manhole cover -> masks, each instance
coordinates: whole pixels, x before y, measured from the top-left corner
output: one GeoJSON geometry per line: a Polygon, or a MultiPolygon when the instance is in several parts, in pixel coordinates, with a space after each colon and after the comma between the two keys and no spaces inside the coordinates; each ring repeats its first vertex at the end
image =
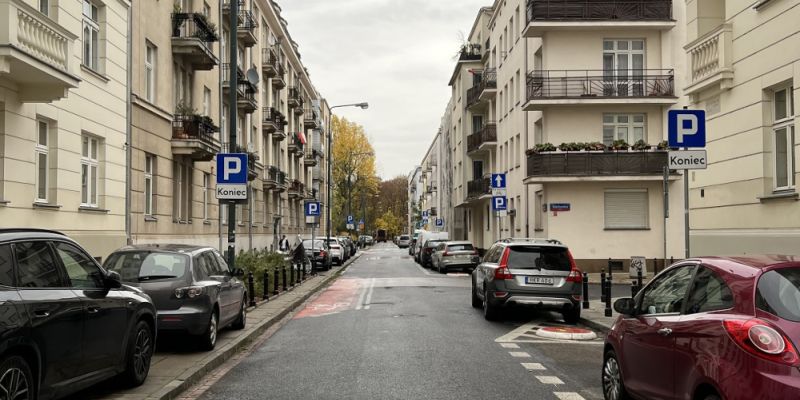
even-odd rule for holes
{"type": "Polygon", "coordinates": [[[542,327],[536,330],[535,335],[542,337],[554,339],[583,340],[592,340],[597,338],[596,334],[592,331],[586,329],[571,327],[562,327],[542,327]]]}

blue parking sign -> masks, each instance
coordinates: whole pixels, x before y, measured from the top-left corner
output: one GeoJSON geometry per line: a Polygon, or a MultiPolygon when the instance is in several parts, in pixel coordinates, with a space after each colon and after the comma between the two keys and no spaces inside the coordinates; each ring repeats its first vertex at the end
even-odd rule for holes
{"type": "Polygon", "coordinates": [[[311,202],[305,202],[305,216],[320,216],[321,212],[320,202],[309,201],[311,202]]]}
{"type": "Polygon", "coordinates": [[[706,122],[704,110],[670,110],[668,113],[668,143],[669,147],[687,147],[702,148],[706,146],[706,122]]]}
{"type": "Polygon", "coordinates": [[[443,218],[436,218],[435,225],[437,227],[442,227],[444,226],[444,222],[443,218]]]}
{"type": "Polygon", "coordinates": [[[248,157],[246,153],[219,153],[217,156],[217,184],[247,184],[247,173],[248,157]]]}
{"type": "Polygon", "coordinates": [[[504,196],[494,196],[492,199],[492,205],[493,211],[503,211],[507,210],[507,198],[504,196]]]}

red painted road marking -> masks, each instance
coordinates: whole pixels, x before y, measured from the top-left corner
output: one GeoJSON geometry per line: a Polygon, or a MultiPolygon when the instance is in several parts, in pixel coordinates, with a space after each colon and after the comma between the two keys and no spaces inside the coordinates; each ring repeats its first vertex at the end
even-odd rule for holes
{"type": "Polygon", "coordinates": [[[294,319],[309,317],[317,317],[337,313],[354,307],[358,293],[362,286],[362,280],[358,279],[353,279],[341,278],[336,281],[326,290],[302,310],[295,315],[294,319]]]}

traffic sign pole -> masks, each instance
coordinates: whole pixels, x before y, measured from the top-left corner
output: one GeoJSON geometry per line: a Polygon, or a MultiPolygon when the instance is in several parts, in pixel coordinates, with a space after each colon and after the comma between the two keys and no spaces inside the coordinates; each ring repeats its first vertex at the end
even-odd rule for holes
{"type": "MultiPolygon", "coordinates": [[[[230,21],[229,21],[231,32],[229,36],[230,42],[229,47],[229,74],[228,81],[230,86],[228,103],[229,109],[228,113],[229,139],[229,145],[228,152],[234,152],[236,147],[237,117],[237,95],[238,79],[237,72],[238,58],[237,34],[239,14],[239,6],[238,1],[230,1],[230,21]]],[[[228,204],[228,263],[231,270],[235,267],[235,253],[236,203],[231,200],[228,204]]],[[[218,174],[223,171],[217,171],[218,174]]]]}

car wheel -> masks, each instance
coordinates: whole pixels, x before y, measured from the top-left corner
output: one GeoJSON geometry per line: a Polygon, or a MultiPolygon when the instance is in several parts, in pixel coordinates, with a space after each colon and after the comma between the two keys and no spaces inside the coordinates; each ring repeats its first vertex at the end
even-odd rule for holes
{"type": "Polygon", "coordinates": [[[240,312],[237,318],[231,326],[233,329],[238,330],[244,329],[246,325],[247,311],[246,313],[247,303],[247,299],[248,300],[246,295],[243,295],[240,307],[240,312]]]}
{"type": "Polygon", "coordinates": [[[471,288],[472,286],[471,293],[471,303],[473,308],[479,308],[482,306],[482,302],[480,298],[478,297],[477,293],[477,289],[474,280],[472,282],[471,288]]]}
{"type": "Polygon", "coordinates": [[[35,387],[30,367],[23,357],[16,356],[11,356],[0,364],[0,396],[5,399],[17,399],[26,400],[35,398],[35,387]]]}
{"type": "Polygon", "coordinates": [[[497,306],[490,304],[489,299],[488,290],[484,290],[482,303],[484,314],[485,319],[489,321],[494,321],[499,319],[499,310],[497,306]]]}
{"type": "Polygon", "coordinates": [[[131,333],[129,340],[126,364],[126,368],[122,375],[124,384],[131,387],[140,386],[148,376],[152,355],[154,351],[154,342],[152,329],[148,323],[144,321],[138,321],[131,333]]]}
{"type": "Polygon", "coordinates": [[[199,338],[200,345],[201,349],[206,350],[211,350],[215,347],[217,339],[219,327],[218,326],[218,317],[217,312],[212,312],[209,321],[206,331],[199,338]]]}
{"type": "Polygon", "coordinates": [[[720,396],[719,396],[715,394],[711,394],[704,397],[704,400],[721,400],[720,396]]]}
{"type": "Polygon", "coordinates": [[[621,373],[621,369],[615,352],[613,350],[609,350],[605,355],[602,371],[602,385],[605,400],[626,400],[630,398],[625,389],[621,373]]]}
{"type": "Polygon", "coordinates": [[[580,305],[573,307],[569,310],[562,313],[564,321],[568,324],[577,324],[580,319],[581,311],[580,305]]]}

